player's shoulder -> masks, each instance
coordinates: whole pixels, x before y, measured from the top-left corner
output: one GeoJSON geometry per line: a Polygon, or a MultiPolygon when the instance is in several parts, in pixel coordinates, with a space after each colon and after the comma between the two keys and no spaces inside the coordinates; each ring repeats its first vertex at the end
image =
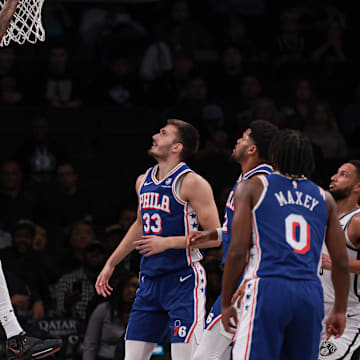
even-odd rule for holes
{"type": "Polygon", "coordinates": [[[264,180],[264,175],[258,175],[250,178],[245,181],[240,182],[237,187],[236,192],[238,195],[236,196],[239,196],[239,194],[244,194],[248,193],[250,194],[254,192],[262,191],[266,183],[264,180]]]}
{"type": "Polygon", "coordinates": [[[183,177],[182,184],[186,186],[195,186],[201,184],[208,184],[208,181],[203,177],[199,174],[193,171],[188,171],[190,172],[185,173],[183,177]]]}
{"type": "Polygon", "coordinates": [[[350,226],[351,226],[352,231],[359,235],[360,235],[360,212],[356,212],[352,218],[351,217],[351,221],[349,225],[350,226]]]}
{"type": "Polygon", "coordinates": [[[141,173],[143,174],[138,175],[136,182],[143,182],[146,176],[146,173],[141,173]]]}
{"type": "Polygon", "coordinates": [[[138,176],[136,180],[135,187],[137,192],[139,191],[141,186],[145,180],[147,175],[147,171],[146,173],[143,173],[139,175],[138,176]]]}
{"type": "Polygon", "coordinates": [[[180,193],[182,198],[189,200],[199,196],[212,196],[212,190],[211,186],[207,180],[200,175],[194,172],[187,172],[183,177],[180,188],[180,193]]]}

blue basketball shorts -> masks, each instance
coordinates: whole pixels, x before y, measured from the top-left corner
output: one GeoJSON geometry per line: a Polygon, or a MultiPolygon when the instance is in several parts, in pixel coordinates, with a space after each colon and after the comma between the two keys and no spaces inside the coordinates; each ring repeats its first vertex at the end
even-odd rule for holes
{"type": "Polygon", "coordinates": [[[234,338],[233,358],[239,360],[261,360],[265,359],[296,360],[318,360],[318,355],[322,320],[324,313],[322,288],[319,281],[298,281],[279,278],[260,278],[247,281],[244,298],[241,305],[239,321],[236,334],[234,338]]]}
{"type": "Polygon", "coordinates": [[[188,343],[193,335],[195,336],[197,344],[200,341],[204,327],[206,278],[204,269],[200,263],[195,263],[185,269],[157,277],[148,277],[140,274],[140,283],[136,298],[130,313],[128,326],[126,336],[126,340],[134,340],[164,344],[168,339],[170,334],[172,343],[188,343]]]}

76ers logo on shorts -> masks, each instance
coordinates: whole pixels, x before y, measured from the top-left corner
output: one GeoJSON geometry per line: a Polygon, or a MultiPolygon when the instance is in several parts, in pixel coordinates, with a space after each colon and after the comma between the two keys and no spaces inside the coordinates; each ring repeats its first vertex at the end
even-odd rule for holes
{"type": "Polygon", "coordinates": [[[179,320],[175,320],[173,329],[174,331],[173,337],[178,336],[182,338],[186,337],[187,331],[187,330],[186,326],[181,326],[181,321],[179,320]]]}
{"type": "Polygon", "coordinates": [[[320,355],[323,356],[328,356],[334,353],[337,349],[337,347],[332,343],[327,341],[323,341],[321,344],[320,351],[320,355]]]}

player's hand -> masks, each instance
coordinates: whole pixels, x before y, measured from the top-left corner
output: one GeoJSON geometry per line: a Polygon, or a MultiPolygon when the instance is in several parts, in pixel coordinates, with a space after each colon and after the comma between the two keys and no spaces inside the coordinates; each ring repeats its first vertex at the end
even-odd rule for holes
{"type": "Polygon", "coordinates": [[[107,262],[104,267],[98,276],[95,286],[98,295],[101,295],[106,298],[106,297],[110,295],[113,290],[113,288],[109,285],[109,281],[114,271],[115,267],[110,265],[107,262]]]}
{"type": "Polygon", "coordinates": [[[168,249],[169,247],[169,243],[165,237],[150,235],[145,235],[147,236],[142,236],[141,240],[134,241],[135,248],[140,254],[144,254],[145,257],[150,256],[155,254],[160,253],[168,249]]]}
{"type": "Polygon", "coordinates": [[[222,307],[222,315],[221,320],[226,331],[230,333],[235,334],[238,322],[236,309],[231,305],[227,307],[222,307]]]}
{"type": "Polygon", "coordinates": [[[322,253],[321,256],[322,262],[321,266],[323,269],[330,270],[332,269],[332,262],[330,256],[326,254],[322,253]]]}
{"type": "Polygon", "coordinates": [[[246,283],[245,281],[236,291],[233,295],[232,297],[231,304],[234,305],[239,308],[240,306],[241,301],[243,298],[245,293],[245,289],[246,283]]]}
{"type": "Polygon", "coordinates": [[[200,247],[202,243],[212,240],[216,240],[217,238],[217,234],[216,230],[214,231],[192,231],[187,235],[186,240],[186,246],[191,249],[200,247]],[[214,233],[216,233],[214,238],[213,234],[214,233]]]}
{"type": "Polygon", "coordinates": [[[331,336],[335,336],[333,337],[338,338],[343,334],[346,324],[346,314],[333,311],[332,311],[326,321],[326,339],[327,341],[330,337],[331,336]]]}

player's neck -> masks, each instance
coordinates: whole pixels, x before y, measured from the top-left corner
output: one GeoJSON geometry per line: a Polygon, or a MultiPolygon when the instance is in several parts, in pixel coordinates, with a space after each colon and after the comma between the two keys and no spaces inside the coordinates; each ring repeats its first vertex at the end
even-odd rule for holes
{"type": "Polygon", "coordinates": [[[172,169],[173,169],[182,161],[179,159],[169,159],[162,161],[158,161],[158,171],[156,175],[158,181],[160,181],[166,177],[172,169]]]}
{"type": "Polygon", "coordinates": [[[250,171],[257,167],[258,166],[264,163],[262,160],[258,159],[249,158],[242,162],[241,162],[240,166],[241,164],[242,173],[245,174],[250,171]]]}
{"type": "Polygon", "coordinates": [[[351,198],[353,197],[349,197],[344,199],[338,200],[336,200],[337,208],[337,213],[339,218],[345,215],[358,208],[359,207],[356,199],[351,198]]]}

